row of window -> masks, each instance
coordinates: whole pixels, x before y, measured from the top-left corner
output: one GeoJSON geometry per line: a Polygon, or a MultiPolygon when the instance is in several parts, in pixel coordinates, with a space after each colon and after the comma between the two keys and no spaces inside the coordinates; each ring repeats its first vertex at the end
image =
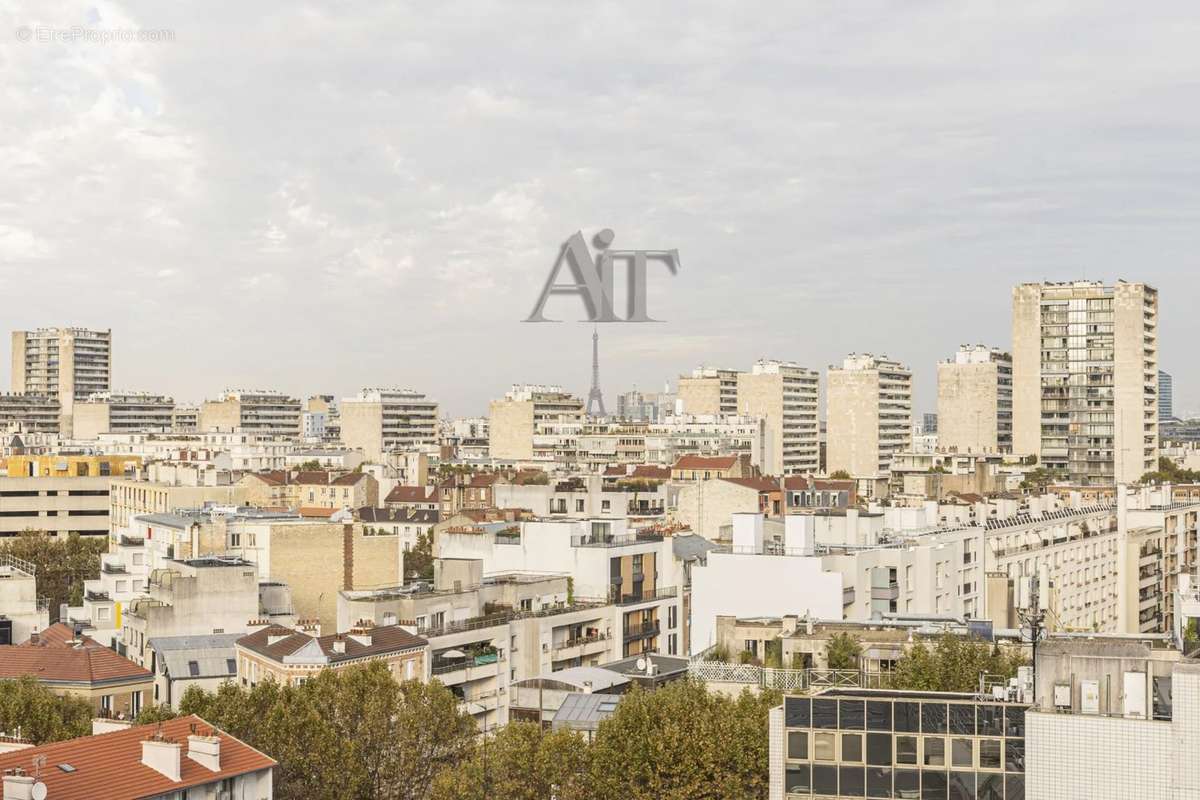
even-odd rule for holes
{"type": "Polygon", "coordinates": [[[784,786],[787,797],[826,796],[877,798],[913,798],[919,800],[1025,800],[1025,776],[1018,774],[978,773],[963,771],[890,769],[883,767],[877,768],[793,765],[785,770],[784,786]]]}
{"type": "Polygon", "coordinates": [[[872,766],[901,766],[948,767],[971,770],[1002,770],[1023,773],[1025,764],[1024,739],[981,738],[924,736],[882,733],[833,733],[791,730],[787,734],[786,752],[788,760],[866,764],[872,766]]]}
{"type": "Polygon", "coordinates": [[[785,701],[785,726],[789,728],[864,730],[888,732],[1024,738],[1025,707],[999,704],[949,703],[942,701],[906,701],[788,697],[785,701]]]}

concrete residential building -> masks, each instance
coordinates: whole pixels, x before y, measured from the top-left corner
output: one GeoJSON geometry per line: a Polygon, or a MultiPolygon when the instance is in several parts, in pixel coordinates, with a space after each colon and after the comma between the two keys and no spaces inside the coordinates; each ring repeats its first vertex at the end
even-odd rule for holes
{"type": "Polygon", "coordinates": [[[188,404],[176,404],[172,410],[171,431],[176,434],[193,434],[199,432],[199,424],[200,406],[188,404]]]}
{"type": "Polygon", "coordinates": [[[104,392],[93,394],[75,404],[73,438],[84,440],[96,439],[102,433],[167,433],[173,430],[174,400],[170,397],[142,392],[104,392]]]}
{"type": "Polygon", "coordinates": [[[422,446],[436,446],[439,441],[438,404],[421,393],[410,389],[367,388],[354,397],[343,398],[340,408],[341,440],[348,447],[362,449],[368,459],[379,460],[387,452],[412,450],[422,446]]]}
{"type": "Polygon", "coordinates": [[[238,632],[212,635],[160,637],[148,640],[153,668],[153,697],[155,703],[175,707],[188,689],[194,686],[206,692],[214,692],[226,681],[237,682],[237,660],[235,642],[244,635],[238,632]]]}
{"type": "Polygon", "coordinates": [[[1010,355],[996,348],[962,345],[952,359],[939,362],[937,369],[938,390],[937,445],[941,452],[978,453],[1012,453],[1012,360],[1010,355]]]}
{"type": "Polygon", "coordinates": [[[759,359],[750,372],[739,373],[737,377],[737,413],[744,417],[761,417],[765,423],[765,449],[762,459],[762,470],[773,475],[812,473],[819,471],[818,390],[818,373],[794,363],[759,359]]]}
{"type": "Polygon", "coordinates": [[[26,530],[41,530],[56,536],[76,532],[82,535],[107,535],[109,530],[110,485],[114,479],[135,474],[141,463],[138,457],[85,455],[25,455],[6,458],[6,476],[0,476],[0,537],[18,534],[26,530]]]}
{"type": "Polygon", "coordinates": [[[56,434],[60,432],[60,407],[58,401],[47,396],[28,394],[0,393],[0,432],[10,429],[26,433],[56,434]]]}
{"type": "Polygon", "coordinates": [[[144,477],[129,477],[112,480],[109,501],[109,522],[114,533],[124,532],[140,536],[138,531],[129,529],[132,519],[138,515],[155,513],[166,514],[182,509],[199,509],[207,504],[236,507],[246,505],[247,489],[230,482],[231,474],[217,470],[188,470],[155,463],[147,467],[144,477]]]}
{"type": "Polygon", "coordinates": [[[700,415],[716,417],[739,414],[738,394],[739,374],[738,370],[699,366],[688,376],[679,376],[677,397],[680,407],[680,413],[690,415],[700,415]]]}
{"type": "Polygon", "coordinates": [[[301,404],[299,400],[275,391],[232,389],[221,393],[216,401],[204,401],[199,414],[199,428],[201,432],[243,433],[297,439],[301,436],[301,404]]]}
{"type": "Polygon", "coordinates": [[[39,395],[58,401],[60,405],[60,430],[65,435],[70,435],[74,403],[98,392],[108,392],[111,388],[111,332],[78,328],[44,328],[33,331],[14,331],[12,335],[12,389],[14,393],[39,395]]]}
{"type": "Polygon", "coordinates": [[[277,762],[235,738],[216,729],[200,717],[191,715],[155,724],[118,728],[105,733],[62,741],[0,754],[4,800],[30,800],[39,796],[51,800],[63,798],[103,798],[107,800],[174,800],[178,798],[238,798],[272,800],[274,771],[277,762]]]}
{"type": "Polygon", "coordinates": [[[49,626],[49,613],[47,601],[37,596],[36,577],[36,568],[33,564],[9,555],[0,555],[0,645],[11,645],[27,640],[33,632],[44,630],[49,626]]]}
{"type": "Polygon", "coordinates": [[[1014,452],[1039,456],[1039,465],[1061,472],[1075,485],[1131,483],[1155,468],[1158,454],[1158,291],[1144,284],[1119,282],[1108,286],[1098,282],[1080,281],[1071,283],[1022,284],[1013,289],[1013,406],[1014,452]]]}
{"type": "Polygon", "coordinates": [[[577,460],[578,438],[583,429],[585,418],[583,401],[555,385],[514,385],[504,398],[491,402],[489,417],[489,453],[494,460],[548,462],[570,465],[577,460]]]}
{"type": "Polygon", "coordinates": [[[1158,376],[1158,417],[1159,423],[1174,420],[1173,393],[1173,376],[1159,369],[1158,376]]]}
{"type": "Polygon", "coordinates": [[[912,398],[911,373],[908,368],[886,357],[853,354],[845,359],[841,368],[830,366],[827,376],[827,445],[826,468],[828,472],[844,471],[854,478],[877,476],[888,472],[894,454],[912,448],[912,398]]]}

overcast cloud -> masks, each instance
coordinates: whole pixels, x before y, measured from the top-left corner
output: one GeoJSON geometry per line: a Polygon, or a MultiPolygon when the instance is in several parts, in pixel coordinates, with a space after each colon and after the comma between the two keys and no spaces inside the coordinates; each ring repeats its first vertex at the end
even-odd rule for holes
{"type": "MultiPolygon", "coordinates": [[[[591,331],[574,299],[552,299],[546,312],[563,325],[523,325],[563,240],[575,230],[614,229],[616,247],[679,248],[683,270],[652,269],[649,310],[667,323],[601,326],[603,384],[611,406],[619,390],[656,387],[700,362],[744,367],[764,355],[822,368],[851,351],[885,352],[910,364],[917,374],[917,410],[933,410],[935,363],[964,341],[1009,346],[1011,286],[1025,280],[1140,279],[1161,289],[1161,365],[1176,375],[1177,409],[1200,409],[1200,380],[1193,373],[1200,234],[1200,8],[1194,3],[977,2],[807,3],[305,3],[0,2],[0,285],[5,329],[70,324],[114,329],[114,383],[197,401],[228,386],[273,386],[298,394],[349,394],[366,385],[411,385],[439,399],[450,414],[479,413],[513,381],[558,382],[587,394],[591,331]],[[175,40],[155,43],[17,41],[18,27],[168,29],[175,40]]],[[[0,384],[8,388],[8,356],[2,354],[0,384]]]]}

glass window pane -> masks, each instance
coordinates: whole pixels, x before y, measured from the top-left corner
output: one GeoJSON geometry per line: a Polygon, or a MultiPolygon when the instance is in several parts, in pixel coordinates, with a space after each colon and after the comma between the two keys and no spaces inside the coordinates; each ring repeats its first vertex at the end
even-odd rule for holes
{"type": "Polygon", "coordinates": [[[891,766],[893,762],[892,743],[892,735],[881,733],[867,733],[867,764],[881,766],[891,766]]]}
{"type": "Polygon", "coordinates": [[[975,772],[951,772],[949,780],[949,800],[976,800],[975,772]]]}
{"type": "Polygon", "coordinates": [[[812,703],[812,724],[814,728],[833,729],[838,728],[838,704],[837,700],[819,699],[814,699],[812,703]]]}
{"type": "Polygon", "coordinates": [[[980,772],[976,773],[977,783],[976,795],[978,800],[1003,800],[1004,791],[1003,782],[1004,775],[997,773],[984,773],[980,772]]]}
{"type": "Polygon", "coordinates": [[[983,739],[979,741],[979,765],[980,769],[994,769],[998,770],[1002,768],[1002,741],[997,739],[983,739]]]}
{"type": "Polygon", "coordinates": [[[840,794],[844,797],[861,797],[865,796],[865,782],[864,769],[861,767],[846,767],[844,766],[840,768],[840,794]]]}
{"type": "Polygon", "coordinates": [[[785,727],[809,727],[811,723],[811,700],[807,698],[786,697],[784,702],[785,708],[785,727]]]}
{"type": "Polygon", "coordinates": [[[930,771],[923,771],[921,772],[922,788],[921,796],[922,800],[946,800],[948,781],[946,772],[930,771]]]}
{"type": "Polygon", "coordinates": [[[1008,774],[1004,776],[1006,788],[1005,800],[1024,800],[1025,796],[1025,775],[1008,774]]]}
{"type": "Polygon", "coordinates": [[[917,765],[917,736],[899,735],[895,737],[896,756],[894,761],[898,765],[917,765]]]}
{"type": "Polygon", "coordinates": [[[814,765],[812,771],[812,784],[814,794],[823,795],[838,795],[838,770],[836,766],[818,765],[814,765]]]}
{"type": "Polygon", "coordinates": [[[921,703],[921,727],[923,733],[945,733],[947,726],[947,716],[946,703],[921,703]]]}
{"type": "Polygon", "coordinates": [[[1025,761],[1024,758],[1024,741],[1020,739],[1007,739],[1005,745],[1005,767],[1006,771],[1019,773],[1024,772],[1025,761]]]}
{"type": "Polygon", "coordinates": [[[840,726],[842,729],[857,730],[862,730],[864,727],[865,713],[864,708],[864,701],[860,700],[839,700],[840,718],[840,726]]]}
{"type": "Polygon", "coordinates": [[[789,731],[787,737],[787,756],[789,759],[802,760],[808,760],[809,756],[808,751],[808,735],[807,731],[789,731]]]}
{"type": "Polygon", "coordinates": [[[897,769],[894,774],[895,797],[904,800],[919,800],[920,796],[920,775],[917,771],[909,770],[901,770],[897,769]]]}
{"type": "Polygon", "coordinates": [[[1005,709],[1005,736],[1019,738],[1023,738],[1025,729],[1025,711],[1024,707],[1013,707],[1011,706],[1005,709]]]}
{"type": "Polygon", "coordinates": [[[892,731],[892,703],[888,701],[867,701],[867,729],[874,731],[892,731]]]}
{"type": "Polygon", "coordinates": [[[977,734],[981,736],[1001,736],[1003,732],[1003,708],[998,705],[980,705],[978,709],[978,727],[977,734]]]}
{"type": "Polygon", "coordinates": [[[914,733],[919,732],[920,710],[920,704],[913,702],[894,702],[894,729],[898,732],[914,733]]]}
{"type": "Polygon", "coordinates": [[[963,738],[956,738],[952,740],[952,767],[971,769],[974,767],[974,740],[963,738]]]}
{"type": "Polygon", "coordinates": [[[842,745],[841,760],[844,762],[862,762],[863,758],[862,734],[842,734],[842,745]]]}
{"type": "Polygon", "coordinates": [[[835,741],[836,734],[828,733],[816,733],[813,737],[813,760],[820,761],[835,761],[835,741]]]}
{"type": "Polygon", "coordinates": [[[785,771],[785,793],[806,795],[811,793],[811,777],[809,765],[805,764],[803,765],[789,765],[785,771]]]}
{"type": "Polygon", "coordinates": [[[867,767],[867,798],[892,798],[892,770],[889,768],[867,767]]]}
{"type": "Polygon", "coordinates": [[[934,737],[923,737],[924,757],[924,765],[929,766],[945,766],[945,739],[934,737]]]}
{"type": "Polygon", "coordinates": [[[950,704],[949,709],[949,733],[971,736],[975,735],[975,707],[971,704],[950,704]]]}

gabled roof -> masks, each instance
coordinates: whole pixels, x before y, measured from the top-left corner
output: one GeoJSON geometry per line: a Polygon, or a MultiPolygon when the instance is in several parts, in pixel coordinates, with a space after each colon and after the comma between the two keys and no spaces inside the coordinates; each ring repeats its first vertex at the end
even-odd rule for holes
{"type": "Polygon", "coordinates": [[[332,634],[320,637],[313,637],[282,626],[272,625],[243,637],[237,641],[238,645],[280,663],[288,656],[302,656],[315,659],[323,657],[331,663],[376,655],[382,655],[427,646],[427,640],[412,634],[398,626],[384,626],[371,629],[368,634],[371,638],[371,644],[365,644],[346,634],[332,634]],[[339,640],[345,641],[345,652],[337,653],[334,649],[334,642],[339,640]]]}
{"type": "Polygon", "coordinates": [[[102,685],[131,683],[152,679],[151,673],[89,637],[83,636],[74,644],[74,632],[70,626],[59,623],[39,634],[36,642],[31,640],[17,645],[0,646],[0,680],[30,675],[45,683],[102,685]]]}
{"type": "Polygon", "coordinates": [[[718,470],[731,469],[737,462],[737,456],[708,456],[686,455],[681,457],[673,464],[673,469],[694,470],[718,470]]]}
{"type": "Polygon", "coordinates": [[[436,498],[432,487],[422,486],[409,486],[397,485],[387,495],[384,502],[391,503],[416,502],[422,503],[434,502],[436,498]]]}
{"type": "Polygon", "coordinates": [[[228,734],[218,731],[198,716],[191,715],[152,725],[137,726],[105,734],[83,737],[0,754],[0,772],[19,767],[31,775],[35,773],[34,759],[45,759],[38,779],[47,786],[47,800],[136,800],[169,795],[194,787],[208,786],[229,778],[275,767],[277,762],[228,734]],[[159,731],[166,738],[181,743],[180,781],[176,782],[142,763],[142,743],[159,731]],[[194,725],[198,731],[211,732],[220,740],[219,771],[213,771],[187,756],[188,737],[194,725]],[[72,769],[65,772],[59,765],[69,765],[72,769]]]}

